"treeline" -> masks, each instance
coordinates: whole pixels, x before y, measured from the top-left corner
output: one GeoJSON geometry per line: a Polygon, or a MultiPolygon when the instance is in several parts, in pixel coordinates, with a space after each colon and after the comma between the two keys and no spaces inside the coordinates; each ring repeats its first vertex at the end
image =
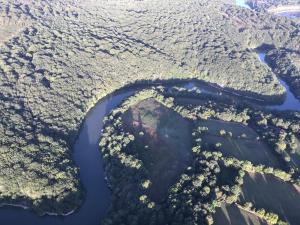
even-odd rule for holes
{"type": "MultiPolygon", "coordinates": [[[[154,202],[147,195],[146,189],[151,184],[147,177],[147,172],[144,167],[142,162],[137,158],[139,149],[134,149],[132,143],[139,137],[135,137],[128,133],[125,133],[122,127],[122,114],[126,112],[130,107],[148,98],[154,98],[167,107],[178,110],[177,106],[173,103],[173,98],[166,98],[154,90],[146,90],[139,93],[125,101],[120,107],[112,111],[105,121],[105,126],[100,144],[105,162],[105,169],[108,179],[109,184],[113,194],[113,205],[111,210],[106,219],[102,220],[102,224],[195,224],[213,224],[213,219],[212,215],[224,199],[228,198],[228,202],[236,200],[238,191],[235,186],[231,187],[228,186],[223,188],[217,183],[218,175],[221,171],[220,160],[223,154],[206,151],[202,151],[197,140],[197,131],[194,132],[195,145],[192,150],[193,154],[193,159],[191,163],[181,176],[179,180],[170,189],[167,197],[159,202],[154,202]]],[[[195,119],[192,115],[182,114],[191,119],[195,119]]],[[[237,177],[235,182],[239,182],[237,177]]]]}
{"type": "MultiPolygon", "coordinates": [[[[216,149],[212,149],[212,152],[205,151],[201,153],[206,156],[216,155],[218,156],[219,164],[220,165],[226,168],[235,168],[238,172],[237,176],[233,177],[234,181],[231,186],[225,185],[221,185],[219,188],[215,189],[217,198],[216,199],[217,204],[213,205],[216,207],[219,207],[223,204],[234,204],[243,209],[251,212],[271,224],[282,225],[286,225],[289,224],[279,219],[278,215],[272,212],[268,212],[264,209],[255,209],[252,203],[247,202],[242,207],[241,205],[239,197],[242,193],[242,186],[244,183],[243,179],[246,173],[258,173],[271,175],[285,182],[298,183],[298,180],[293,180],[292,177],[293,174],[288,173],[280,169],[275,169],[271,167],[267,167],[263,165],[258,165],[254,166],[250,161],[244,161],[236,159],[237,158],[224,157],[221,152],[216,151],[216,149]]],[[[194,153],[200,154],[202,147],[202,134],[207,130],[202,127],[198,127],[193,133],[194,138],[197,145],[192,149],[194,153]]]]}
{"type": "MultiPolygon", "coordinates": [[[[222,100],[222,98],[207,94],[200,95],[197,93],[193,96],[193,92],[188,92],[190,96],[195,97],[200,100],[198,105],[196,100],[195,102],[187,100],[188,104],[184,104],[184,101],[178,101],[181,97],[186,95],[184,90],[181,87],[181,92],[174,92],[175,97],[174,103],[180,102],[180,105],[177,104],[172,108],[184,117],[194,120],[201,119],[207,120],[208,119],[214,119],[231,122],[237,122],[249,126],[257,132],[262,140],[266,142],[274,150],[274,154],[285,164],[284,170],[288,171],[297,178],[299,175],[298,171],[299,163],[295,163],[294,157],[297,158],[297,152],[299,147],[300,127],[299,121],[300,117],[299,112],[263,111],[262,107],[251,106],[251,104],[244,102],[233,102],[226,99],[222,100]]],[[[172,96],[168,90],[164,89],[159,89],[163,95],[172,96]]]]}

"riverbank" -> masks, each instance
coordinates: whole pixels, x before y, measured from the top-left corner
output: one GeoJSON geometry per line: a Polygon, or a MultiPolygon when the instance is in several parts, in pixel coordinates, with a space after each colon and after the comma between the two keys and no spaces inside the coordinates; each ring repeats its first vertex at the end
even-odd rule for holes
{"type": "MultiPolygon", "coordinates": [[[[2,203],[0,204],[0,208],[5,207],[11,207],[20,208],[24,210],[32,210],[34,209],[30,206],[25,203],[27,202],[22,202],[24,203],[2,203]]],[[[76,207],[68,212],[62,213],[57,213],[49,212],[45,211],[38,215],[40,216],[47,216],[45,215],[52,216],[68,216],[74,213],[78,208],[77,205],[76,207]]]]}
{"type": "Polygon", "coordinates": [[[299,12],[300,14],[300,5],[282,5],[284,6],[271,7],[268,9],[266,10],[270,13],[278,14],[285,13],[294,13],[299,12]]]}
{"type": "Polygon", "coordinates": [[[6,206],[11,207],[17,207],[21,208],[25,210],[30,208],[31,207],[24,205],[26,204],[20,204],[6,203],[2,203],[1,202],[0,207],[8,207],[6,206]]]}

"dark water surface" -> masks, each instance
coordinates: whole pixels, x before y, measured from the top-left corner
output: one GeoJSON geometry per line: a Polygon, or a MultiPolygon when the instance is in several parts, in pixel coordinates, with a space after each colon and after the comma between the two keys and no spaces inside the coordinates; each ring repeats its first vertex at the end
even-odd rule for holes
{"type": "MultiPolygon", "coordinates": [[[[290,90],[290,89],[286,82],[281,79],[278,76],[278,79],[283,87],[285,88],[286,92],[286,97],[284,102],[280,105],[271,106],[267,106],[268,108],[280,110],[293,110],[300,111],[300,102],[294,95],[290,90]]],[[[299,18],[300,16],[300,12],[282,12],[284,13],[279,13],[275,15],[282,16],[283,16],[294,19],[295,18],[299,18]]],[[[251,9],[249,5],[246,4],[246,0],[236,0],[236,5],[250,9],[251,9]]],[[[265,60],[265,53],[261,52],[262,53],[258,53],[259,58],[261,62],[262,62],[268,66],[265,60]]]]}
{"type": "MultiPolygon", "coordinates": [[[[39,217],[34,213],[29,210],[24,210],[20,208],[12,207],[4,207],[0,209],[0,225],[99,225],[100,219],[104,217],[110,205],[111,198],[105,177],[101,155],[98,145],[101,134],[101,130],[103,126],[103,118],[114,108],[122,102],[127,97],[134,94],[135,90],[139,90],[141,88],[129,88],[111,95],[98,102],[94,108],[87,114],[82,126],[77,140],[74,146],[74,159],[76,164],[80,169],[80,178],[86,190],[86,198],[82,206],[74,213],[66,217],[48,216],[39,217]]],[[[273,108],[279,110],[300,110],[300,103],[293,95],[284,81],[280,80],[281,84],[286,88],[287,92],[286,98],[283,104],[266,107],[273,108]]],[[[205,93],[214,94],[212,88],[193,82],[186,82],[181,85],[192,90],[196,88],[205,93]]],[[[265,63],[265,53],[259,53],[258,55],[261,61],[265,63]]]]}

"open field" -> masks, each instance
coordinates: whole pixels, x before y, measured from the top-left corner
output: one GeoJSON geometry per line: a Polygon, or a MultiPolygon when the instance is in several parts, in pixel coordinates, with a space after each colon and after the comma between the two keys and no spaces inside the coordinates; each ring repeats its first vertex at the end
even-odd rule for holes
{"type": "Polygon", "coordinates": [[[274,177],[269,175],[253,174],[247,174],[244,179],[244,183],[242,189],[242,193],[240,197],[240,202],[252,202],[256,208],[263,208],[267,211],[277,213],[281,219],[288,221],[292,225],[298,225],[300,220],[300,187],[287,183],[285,183],[274,177]]]}
{"type": "Polygon", "coordinates": [[[267,225],[268,223],[255,215],[242,209],[241,209],[234,205],[227,205],[223,204],[220,208],[217,208],[216,212],[213,217],[214,219],[214,224],[217,225],[267,225]]]}
{"type": "Polygon", "coordinates": [[[137,149],[139,158],[141,159],[149,173],[152,184],[149,190],[152,198],[157,201],[163,197],[164,197],[170,186],[175,183],[178,177],[187,166],[189,162],[191,154],[191,126],[190,122],[180,116],[180,115],[157,102],[153,99],[149,99],[141,102],[125,113],[123,119],[125,123],[124,127],[126,131],[132,132],[135,137],[135,144],[133,148],[137,149]]]}
{"type": "Polygon", "coordinates": [[[215,147],[218,142],[222,146],[216,147],[222,152],[224,156],[229,157],[234,157],[240,160],[247,160],[255,164],[262,164],[274,167],[279,167],[280,165],[277,159],[272,151],[265,143],[258,139],[258,135],[250,128],[246,126],[241,124],[216,120],[206,120],[198,122],[198,126],[209,128],[202,136],[202,140],[207,147],[215,147]],[[221,134],[222,130],[226,132],[225,134],[221,134]]]}

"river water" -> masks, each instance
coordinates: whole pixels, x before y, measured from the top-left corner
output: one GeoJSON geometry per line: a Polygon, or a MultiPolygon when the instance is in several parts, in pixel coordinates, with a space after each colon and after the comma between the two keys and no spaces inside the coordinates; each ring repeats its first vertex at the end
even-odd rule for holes
{"type": "Polygon", "coordinates": [[[246,5],[246,1],[244,0],[236,0],[236,5],[250,9],[252,8],[247,4],[246,5]]]}

